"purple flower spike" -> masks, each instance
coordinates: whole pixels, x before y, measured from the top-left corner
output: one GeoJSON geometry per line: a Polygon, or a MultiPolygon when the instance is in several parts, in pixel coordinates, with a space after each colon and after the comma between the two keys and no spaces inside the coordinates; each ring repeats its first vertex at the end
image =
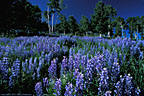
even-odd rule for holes
{"type": "Polygon", "coordinates": [[[109,91],[106,91],[105,96],[111,96],[111,93],[113,92],[109,91]]]}
{"type": "Polygon", "coordinates": [[[62,94],[60,93],[62,84],[61,79],[59,79],[55,82],[55,85],[54,89],[56,89],[56,93],[53,93],[57,96],[60,96],[62,94]]]}
{"type": "Polygon", "coordinates": [[[109,88],[108,85],[109,85],[108,80],[109,79],[108,74],[107,68],[103,68],[103,69],[100,75],[100,79],[99,86],[98,91],[99,89],[99,94],[101,94],[105,93],[108,89],[109,88]]]}
{"type": "Polygon", "coordinates": [[[81,74],[80,72],[77,76],[76,80],[76,84],[75,91],[78,96],[81,96],[83,91],[84,81],[82,72],[81,74]]]}
{"type": "Polygon", "coordinates": [[[37,96],[42,96],[43,95],[42,84],[43,83],[40,82],[36,83],[35,88],[35,89],[37,96]]]}
{"type": "Polygon", "coordinates": [[[44,87],[47,87],[49,83],[48,80],[47,76],[46,78],[43,78],[43,83],[44,87]]]}
{"type": "Polygon", "coordinates": [[[56,60],[55,58],[52,62],[51,60],[51,64],[48,69],[49,75],[51,78],[55,78],[56,76],[57,65],[56,64],[56,60]]]}
{"type": "Polygon", "coordinates": [[[67,96],[73,96],[73,87],[72,83],[68,83],[65,88],[66,90],[64,95],[67,96]]]}

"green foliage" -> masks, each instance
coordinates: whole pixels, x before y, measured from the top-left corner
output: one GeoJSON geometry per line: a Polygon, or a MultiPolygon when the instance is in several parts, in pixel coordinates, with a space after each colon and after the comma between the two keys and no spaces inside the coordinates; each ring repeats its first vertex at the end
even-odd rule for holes
{"type": "Polygon", "coordinates": [[[103,34],[101,33],[106,34],[107,34],[107,33],[109,30],[108,25],[111,25],[112,18],[115,16],[116,16],[116,10],[109,5],[109,6],[104,4],[102,1],[100,1],[96,4],[96,8],[94,9],[94,13],[91,17],[91,21],[92,31],[96,33],[103,34]]]}
{"type": "Polygon", "coordinates": [[[116,33],[115,32],[115,37],[120,36],[122,36],[122,28],[121,30],[122,26],[124,26],[125,23],[124,18],[123,18],[119,16],[116,18],[115,19],[113,23],[115,27],[116,33]]]}
{"type": "Polygon", "coordinates": [[[128,19],[126,20],[129,25],[130,37],[133,38],[133,33],[136,20],[134,17],[128,17],[128,19]]]}
{"type": "Polygon", "coordinates": [[[76,33],[78,30],[78,25],[76,19],[75,20],[74,16],[69,16],[68,19],[68,24],[69,28],[68,26],[70,33],[76,34],[76,33]]]}
{"type": "Polygon", "coordinates": [[[82,17],[80,21],[80,33],[83,34],[87,34],[85,33],[89,31],[89,21],[87,17],[83,16],[82,17]]]}
{"type": "Polygon", "coordinates": [[[59,30],[63,32],[64,32],[65,35],[66,31],[68,31],[68,24],[67,20],[65,16],[61,16],[60,19],[61,22],[59,26],[59,30]]]}

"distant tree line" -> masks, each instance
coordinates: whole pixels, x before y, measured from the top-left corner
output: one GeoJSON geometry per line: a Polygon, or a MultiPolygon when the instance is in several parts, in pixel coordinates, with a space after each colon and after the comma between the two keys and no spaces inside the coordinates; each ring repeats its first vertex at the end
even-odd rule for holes
{"type": "Polygon", "coordinates": [[[125,19],[119,16],[117,16],[117,11],[110,5],[106,5],[101,1],[99,1],[96,5],[96,9],[95,7],[94,12],[91,16],[91,18],[87,18],[86,16],[82,16],[80,22],[81,23],[78,23],[74,16],[65,17],[63,13],[62,15],[62,10],[63,10],[67,7],[63,4],[64,0],[48,0],[47,6],[47,10],[44,12],[44,16],[46,19],[45,23],[41,21],[42,19],[42,13],[39,7],[33,5],[26,0],[4,0],[4,1],[0,3],[1,7],[0,12],[1,12],[0,21],[0,35],[18,35],[16,36],[23,35],[28,36],[28,35],[32,36],[33,35],[40,35],[44,34],[45,35],[58,33],[84,36],[90,34],[110,37],[125,36],[126,34],[125,30],[129,30],[130,37],[134,39],[138,37],[137,33],[141,34],[141,37],[143,40],[144,36],[144,16],[138,17],[140,16],[134,17],[129,17],[125,19]]]}
{"type": "Polygon", "coordinates": [[[117,11],[110,5],[106,5],[101,1],[100,1],[96,4],[96,8],[94,9],[94,13],[92,14],[90,19],[84,16],[82,16],[79,25],[78,23],[74,17],[75,16],[70,16],[67,18],[64,16],[63,15],[59,18],[61,22],[60,23],[55,25],[56,27],[56,31],[61,33],[68,34],[86,35],[91,33],[94,34],[109,36],[109,37],[126,36],[126,30],[129,30],[130,37],[134,39],[135,39],[139,36],[135,33],[139,33],[140,34],[142,39],[144,38],[144,16],[138,17],[140,16],[134,17],[128,17],[125,21],[125,19],[119,16],[117,16],[117,11]],[[115,31],[115,32],[112,31],[116,30],[115,31]]]}

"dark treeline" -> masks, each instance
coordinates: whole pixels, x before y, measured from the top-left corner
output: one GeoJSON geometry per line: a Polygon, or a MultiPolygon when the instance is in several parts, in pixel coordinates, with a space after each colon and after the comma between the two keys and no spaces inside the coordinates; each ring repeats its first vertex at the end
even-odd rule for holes
{"type": "Polygon", "coordinates": [[[19,35],[17,36],[22,35],[35,35],[39,32],[37,31],[44,31],[48,30],[47,28],[47,24],[45,22],[41,22],[41,11],[39,7],[38,6],[34,6],[31,4],[26,0],[2,0],[4,1],[0,3],[1,8],[0,10],[1,14],[0,19],[0,29],[1,35],[19,35]]]}
{"type": "Polygon", "coordinates": [[[4,0],[4,1],[0,3],[1,7],[0,12],[1,12],[0,21],[0,31],[2,35],[30,35],[30,36],[35,35],[42,35],[43,32],[45,35],[58,33],[59,34],[67,34],[84,36],[87,35],[97,35],[110,37],[125,36],[126,36],[126,34],[125,30],[129,30],[130,37],[134,39],[138,37],[136,33],[137,33],[141,34],[141,38],[143,39],[144,29],[144,16],[138,17],[140,16],[134,17],[130,17],[126,19],[123,18],[119,16],[117,16],[117,11],[110,5],[106,5],[101,1],[99,1],[96,5],[96,9],[95,7],[94,12],[91,16],[91,18],[87,18],[86,16],[82,16],[79,24],[73,16],[66,17],[60,12],[66,8],[67,7],[63,4],[63,0],[49,0],[47,5],[47,9],[44,13],[45,19],[46,17],[46,22],[42,22],[42,13],[39,7],[31,4],[26,0],[4,0]],[[60,21],[60,23],[56,22],[60,21]]]}

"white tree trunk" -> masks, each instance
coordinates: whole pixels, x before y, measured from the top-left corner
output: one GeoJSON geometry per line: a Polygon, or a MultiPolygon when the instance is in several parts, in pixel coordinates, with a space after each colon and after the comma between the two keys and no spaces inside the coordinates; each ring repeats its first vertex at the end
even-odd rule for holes
{"type": "Polygon", "coordinates": [[[102,34],[100,34],[100,37],[102,37],[102,34]]]}
{"type": "MultiPolygon", "coordinates": [[[[52,15],[52,34],[54,31],[54,12],[52,15]]],[[[53,8],[53,10],[54,10],[54,9],[53,8]]]]}
{"type": "Polygon", "coordinates": [[[108,37],[110,37],[110,32],[108,32],[108,37]]]}
{"type": "Polygon", "coordinates": [[[135,40],[137,37],[136,32],[134,33],[135,35],[135,40]]]}
{"type": "Polygon", "coordinates": [[[109,24],[108,27],[108,37],[110,37],[110,33],[109,30],[111,26],[109,24]]]}
{"type": "Polygon", "coordinates": [[[64,31],[64,36],[65,34],[65,29],[64,31]]]}
{"type": "Polygon", "coordinates": [[[47,11],[48,23],[49,34],[51,31],[51,27],[49,23],[50,18],[49,13],[49,7],[48,5],[47,11]]]}

